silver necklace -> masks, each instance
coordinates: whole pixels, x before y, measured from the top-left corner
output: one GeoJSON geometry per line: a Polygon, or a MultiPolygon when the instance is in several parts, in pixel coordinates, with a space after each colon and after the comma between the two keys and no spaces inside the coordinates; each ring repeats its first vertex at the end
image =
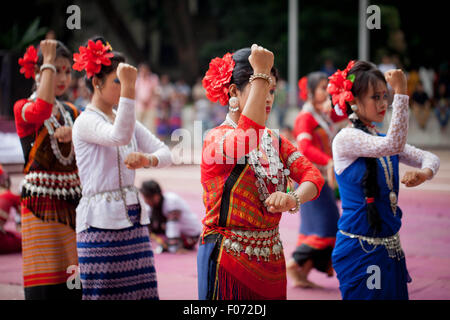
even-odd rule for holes
{"type": "MultiPolygon", "coordinates": [[[[52,114],[49,119],[45,120],[44,123],[45,127],[46,127],[50,137],[50,142],[52,150],[55,156],[60,163],[65,166],[69,165],[73,162],[74,158],[74,147],[72,142],[71,144],[71,148],[70,152],[68,156],[63,156],[60,149],[57,141],[54,137],[54,131],[58,128],[62,126],[56,118],[54,114],[52,114]]],[[[60,113],[64,120],[64,126],[73,127],[73,122],[69,112],[67,112],[59,101],[55,99],[55,101],[60,113]]]]}
{"type": "MultiPolygon", "coordinates": [[[[249,153],[249,162],[255,174],[257,180],[255,184],[258,188],[259,198],[266,207],[265,201],[270,195],[267,185],[270,183],[275,186],[277,191],[285,192],[287,183],[288,176],[290,175],[290,169],[285,169],[278,152],[273,146],[272,139],[267,129],[265,129],[260,146],[260,147],[254,150],[249,153]],[[263,159],[267,162],[264,158],[264,154],[260,149],[264,150],[268,160],[268,170],[262,165],[261,160],[263,159]]],[[[223,124],[228,124],[234,128],[237,128],[237,124],[232,120],[228,113],[223,124]]]]}
{"type": "Polygon", "coordinates": [[[397,196],[393,189],[393,170],[392,163],[389,155],[386,159],[387,165],[386,164],[384,158],[382,157],[379,158],[381,164],[384,170],[384,172],[386,183],[390,191],[389,196],[390,203],[394,216],[396,216],[397,202],[398,201],[397,196]]]}

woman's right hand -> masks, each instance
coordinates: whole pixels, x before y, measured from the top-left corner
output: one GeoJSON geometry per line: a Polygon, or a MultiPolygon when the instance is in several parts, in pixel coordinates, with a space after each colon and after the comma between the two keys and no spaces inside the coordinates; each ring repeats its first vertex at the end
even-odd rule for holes
{"type": "Polygon", "coordinates": [[[42,40],[40,43],[40,49],[42,53],[43,57],[43,63],[46,64],[50,64],[54,65],[55,63],[56,55],[56,51],[57,41],[55,40],[42,40]]]}
{"type": "Polygon", "coordinates": [[[117,68],[116,73],[121,85],[121,96],[126,98],[135,99],[135,84],[137,76],[137,69],[129,64],[123,63],[119,63],[117,68]]]}
{"type": "Polygon", "coordinates": [[[261,73],[269,75],[271,74],[271,70],[273,66],[274,62],[274,54],[270,51],[260,46],[253,44],[251,48],[251,53],[248,59],[255,73],[261,73]]]}
{"type": "Polygon", "coordinates": [[[397,94],[402,94],[406,95],[407,93],[407,81],[406,77],[404,73],[401,69],[394,69],[387,71],[385,74],[385,78],[388,83],[393,89],[396,95],[397,94]]]}

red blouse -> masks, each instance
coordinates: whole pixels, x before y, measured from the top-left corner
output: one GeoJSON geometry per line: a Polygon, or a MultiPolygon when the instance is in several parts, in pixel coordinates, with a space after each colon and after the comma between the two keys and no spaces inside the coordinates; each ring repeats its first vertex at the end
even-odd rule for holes
{"type": "MultiPolygon", "coordinates": [[[[331,139],[323,128],[321,128],[319,124],[311,113],[306,111],[302,111],[298,115],[295,121],[293,133],[297,141],[299,150],[311,161],[315,164],[322,166],[325,166],[332,159],[331,146],[331,139]]],[[[346,119],[346,116],[338,116],[333,109],[329,118],[334,122],[338,122],[346,119]]]]}
{"type": "Polygon", "coordinates": [[[22,99],[17,101],[14,106],[14,110],[16,129],[20,139],[36,132],[42,125],[51,115],[53,105],[37,97],[36,101],[26,99],[22,99]],[[23,110],[24,106],[26,108],[23,110]]]}
{"type": "MultiPolygon", "coordinates": [[[[203,221],[206,228],[218,225],[221,200],[225,183],[234,168],[239,162],[242,157],[258,147],[261,137],[264,132],[265,127],[259,125],[242,114],[236,129],[227,125],[220,126],[210,131],[205,140],[202,153],[201,174],[201,180],[204,191],[203,199],[206,209],[206,216],[203,221]]],[[[279,223],[281,213],[275,214],[269,213],[259,199],[258,189],[255,184],[256,177],[251,167],[247,165],[240,177],[236,187],[232,192],[230,206],[230,215],[226,226],[233,226],[263,228],[271,227],[279,223]]],[[[318,191],[317,198],[324,183],[324,179],[317,168],[304,156],[299,156],[290,166],[290,177],[299,184],[309,180],[316,185],[318,191]]],[[[281,144],[279,150],[280,158],[285,166],[290,156],[297,151],[296,147],[287,139],[281,135],[281,144]]],[[[270,193],[276,192],[275,187],[269,184],[268,188],[270,193]]],[[[273,143],[278,144],[277,138],[273,143]]]]}

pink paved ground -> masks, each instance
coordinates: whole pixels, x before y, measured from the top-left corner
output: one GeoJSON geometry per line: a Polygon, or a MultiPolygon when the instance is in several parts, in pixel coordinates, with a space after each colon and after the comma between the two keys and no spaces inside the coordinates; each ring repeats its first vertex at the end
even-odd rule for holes
{"type": "MultiPolygon", "coordinates": [[[[404,213],[403,226],[400,233],[409,271],[413,281],[409,286],[410,299],[450,299],[450,151],[436,151],[441,159],[441,168],[436,178],[414,189],[401,188],[399,202],[404,213]]],[[[196,252],[178,255],[162,254],[155,256],[157,274],[161,299],[197,299],[196,252]]],[[[203,213],[201,194],[202,190],[199,180],[200,172],[198,166],[181,166],[160,170],[139,170],[136,181],[138,187],[144,179],[153,178],[160,182],[164,190],[177,192],[184,197],[195,212],[201,217],[203,213]]],[[[21,254],[0,256],[0,299],[23,299],[21,272],[21,254]]],[[[292,287],[292,283],[288,277],[288,300],[317,299],[341,299],[336,277],[328,278],[322,273],[312,271],[310,278],[324,289],[300,289],[292,287]]],[[[280,229],[286,257],[290,256],[295,247],[298,226],[300,222],[298,215],[285,214],[281,220],[280,229]]],[[[405,167],[401,166],[401,171],[405,172],[405,167]]],[[[15,182],[20,178],[15,176],[15,182]]]]}

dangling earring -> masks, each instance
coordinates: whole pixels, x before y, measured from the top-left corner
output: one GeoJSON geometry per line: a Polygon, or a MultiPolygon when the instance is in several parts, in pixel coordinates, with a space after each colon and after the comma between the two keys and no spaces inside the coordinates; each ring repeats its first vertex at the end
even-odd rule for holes
{"type": "Polygon", "coordinates": [[[229,111],[231,112],[235,112],[239,110],[239,101],[237,97],[231,97],[229,100],[229,111]]]}

